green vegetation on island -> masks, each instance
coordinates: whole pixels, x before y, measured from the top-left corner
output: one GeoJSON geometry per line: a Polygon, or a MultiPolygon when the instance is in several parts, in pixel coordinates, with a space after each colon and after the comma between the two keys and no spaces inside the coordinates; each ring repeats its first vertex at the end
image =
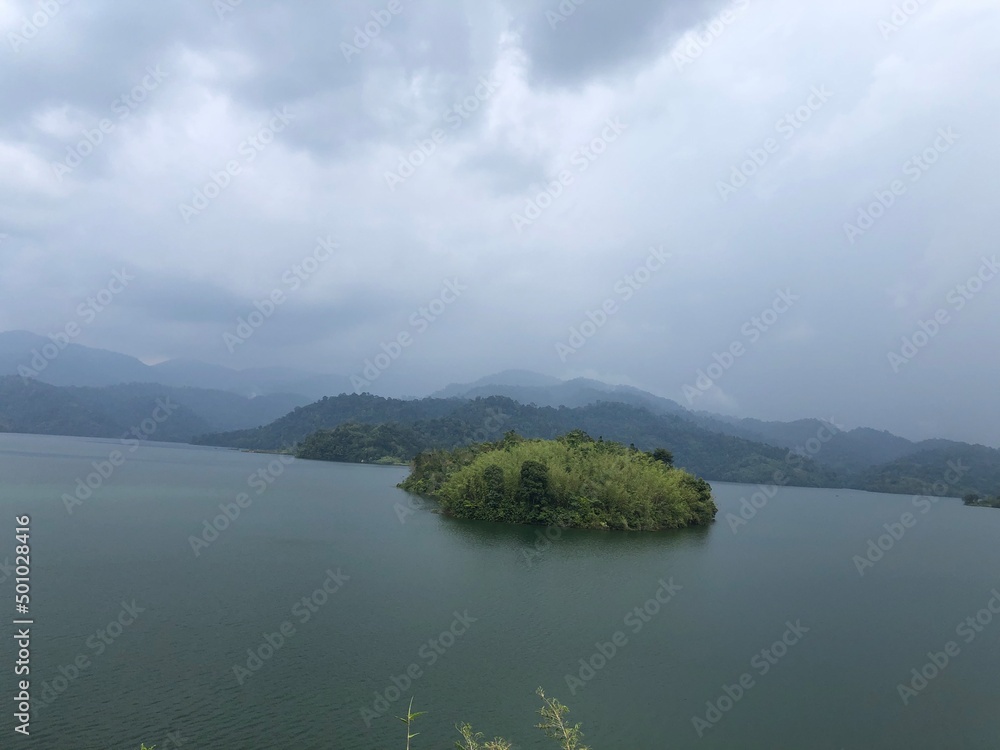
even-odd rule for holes
{"type": "Polygon", "coordinates": [[[1000,495],[992,497],[985,496],[981,496],[977,493],[968,493],[963,498],[964,504],[968,506],[981,507],[1000,508],[1000,495]]]}
{"type": "Polygon", "coordinates": [[[444,513],[460,518],[523,524],[540,524],[595,529],[646,530],[672,529],[711,523],[717,511],[708,482],[673,466],[671,452],[661,449],[648,453],[617,443],[594,439],[579,429],[553,440],[526,439],[510,431],[499,442],[475,444],[450,451],[433,451],[417,455],[410,474],[399,486],[405,490],[437,499],[444,513]]]}

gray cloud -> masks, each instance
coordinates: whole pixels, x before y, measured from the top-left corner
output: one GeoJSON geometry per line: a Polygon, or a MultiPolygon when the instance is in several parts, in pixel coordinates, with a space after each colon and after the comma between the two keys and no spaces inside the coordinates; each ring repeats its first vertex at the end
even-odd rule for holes
{"type": "Polygon", "coordinates": [[[0,94],[6,106],[0,133],[0,329],[59,330],[119,268],[135,269],[136,280],[84,328],[78,341],[154,360],[184,356],[237,367],[285,365],[350,375],[404,330],[415,342],[378,380],[376,391],[410,395],[510,367],[621,380],[684,402],[684,389],[736,341],[746,349],[691,406],[765,418],[831,417],[920,437],[938,435],[998,444],[992,405],[999,354],[991,344],[1000,307],[1000,280],[987,282],[959,308],[952,295],[997,252],[993,228],[998,93],[993,80],[1000,13],[984,0],[922,5],[902,26],[887,26],[893,5],[857,0],[805,9],[789,0],[718,2],[585,2],[553,28],[546,14],[560,5],[513,0],[407,3],[380,2],[239,4],[220,19],[211,3],[123,7],[108,2],[68,3],[24,44],[13,43],[37,4],[21,0],[0,9],[0,94]],[[287,301],[235,352],[226,351],[222,334],[275,287],[289,292],[287,301]],[[329,235],[341,248],[293,292],[281,279],[329,235]],[[410,321],[455,277],[469,289],[420,332],[410,321]],[[576,352],[560,359],[556,348],[611,298],[618,306],[576,352]],[[659,245],[673,252],[672,260],[627,296],[617,287],[659,245]],[[753,341],[744,331],[784,288],[801,298],[753,341]],[[949,321],[895,371],[891,359],[942,308],[949,321]],[[168,74],[124,115],[116,104],[158,66],[168,74]],[[293,119],[272,138],[261,130],[283,106],[293,119]],[[379,32],[347,57],[346,45],[371,22],[379,32]],[[113,125],[91,149],[78,147],[104,118],[113,125]],[[69,172],[56,168],[72,151],[88,151],[69,172]],[[959,137],[944,150],[939,132],[950,129],[959,137]],[[477,97],[482,78],[500,83],[477,97]]]}
{"type": "Polygon", "coordinates": [[[529,0],[508,0],[508,6],[532,63],[532,72],[538,82],[555,85],[580,85],[595,77],[614,75],[620,68],[639,64],[667,50],[680,35],[708,17],[724,4],[713,0],[637,0],[627,3],[617,3],[612,0],[550,0],[540,3],[529,0]]]}

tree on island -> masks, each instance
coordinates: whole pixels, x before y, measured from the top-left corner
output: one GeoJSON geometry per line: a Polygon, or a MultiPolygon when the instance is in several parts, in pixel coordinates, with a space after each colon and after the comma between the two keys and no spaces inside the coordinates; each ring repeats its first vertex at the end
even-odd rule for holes
{"type": "Polygon", "coordinates": [[[663,463],[669,467],[673,467],[674,461],[673,453],[671,451],[661,448],[656,448],[651,454],[654,459],[663,463]]]}
{"type": "MultiPolygon", "coordinates": [[[[544,523],[547,510],[552,506],[556,505],[556,498],[550,486],[548,467],[543,462],[532,460],[526,460],[521,465],[517,492],[516,496],[526,517],[533,523],[544,523]]],[[[503,471],[497,466],[490,466],[488,469],[503,471]]]]}

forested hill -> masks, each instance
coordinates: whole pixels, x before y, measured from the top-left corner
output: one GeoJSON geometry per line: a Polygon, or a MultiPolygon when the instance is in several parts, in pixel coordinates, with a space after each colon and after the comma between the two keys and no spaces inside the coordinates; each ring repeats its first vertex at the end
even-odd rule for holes
{"type": "MultiPolygon", "coordinates": [[[[363,394],[345,394],[302,407],[266,426],[255,429],[203,436],[196,443],[260,450],[270,450],[290,447],[318,430],[328,430],[345,423],[379,424],[393,423],[410,428],[425,442],[422,448],[449,448],[474,442],[498,439],[510,429],[528,438],[552,438],[577,429],[647,451],[664,445],[673,452],[677,466],[718,481],[774,483],[776,472],[782,472],[790,484],[800,486],[837,486],[838,476],[807,459],[786,460],[788,450],[705,430],[686,420],[672,415],[655,415],[641,408],[615,403],[599,403],[577,408],[528,406],[500,396],[471,400],[449,399],[398,400],[363,394]]],[[[407,443],[413,434],[406,431],[407,443]]]]}
{"type": "Polygon", "coordinates": [[[363,394],[344,394],[304,405],[301,396],[274,394],[251,399],[228,392],[140,383],[103,387],[58,387],[16,376],[0,378],[0,431],[117,438],[150,421],[161,403],[171,404],[169,418],[156,422],[154,432],[141,431],[147,439],[269,450],[298,446],[300,455],[346,461],[406,461],[425,449],[447,449],[498,438],[511,429],[527,437],[550,439],[576,429],[646,450],[662,446],[674,451],[678,465],[714,481],[842,487],[908,494],[1000,496],[1000,450],[946,440],[930,440],[914,443],[888,433],[860,428],[844,432],[815,419],[788,423],[766,423],[753,420],[725,420],[707,415],[657,413],[635,405],[604,401],[575,407],[524,405],[504,396],[402,400],[363,394]],[[387,425],[380,431],[365,429],[366,425],[387,425]]]}
{"type": "Polygon", "coordinates": [[[909,494],[944,494],[957,497],[971,493],[1000,496],[1000,451],[985,446],[943,441],[925,441],[934,446],[867,470],[855,479],[854,484],[870,491],[909,494]]]}

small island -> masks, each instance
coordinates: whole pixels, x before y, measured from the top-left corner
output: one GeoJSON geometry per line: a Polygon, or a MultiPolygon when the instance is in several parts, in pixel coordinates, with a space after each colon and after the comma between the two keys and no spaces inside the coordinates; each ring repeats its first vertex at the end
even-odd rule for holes
{"type": "Polygon", "coordinates": [[[592,529],[638,530],[653,531],[712,523],[717,511],[708,482],[674,466],[671,452],[660,448],[650,453],[617,443],[594,439],[579,429],[554,440],[526,439],[510,431],[501,440],[465,446],[449,451],[441,450],[419,453],[412,463],[410,475],[398,486],[405,490],[438,500],[443,513],[458,518],[521,524],[537,524],[592,529]]]}
{"type": "Polygon", "coordinates": [[[963,501],[966,506],[983,507],[1000,508],[1000,495],[993,497],[985,496],[981,496],[977,493],[970,493],[963,496],[963,501]]]}

